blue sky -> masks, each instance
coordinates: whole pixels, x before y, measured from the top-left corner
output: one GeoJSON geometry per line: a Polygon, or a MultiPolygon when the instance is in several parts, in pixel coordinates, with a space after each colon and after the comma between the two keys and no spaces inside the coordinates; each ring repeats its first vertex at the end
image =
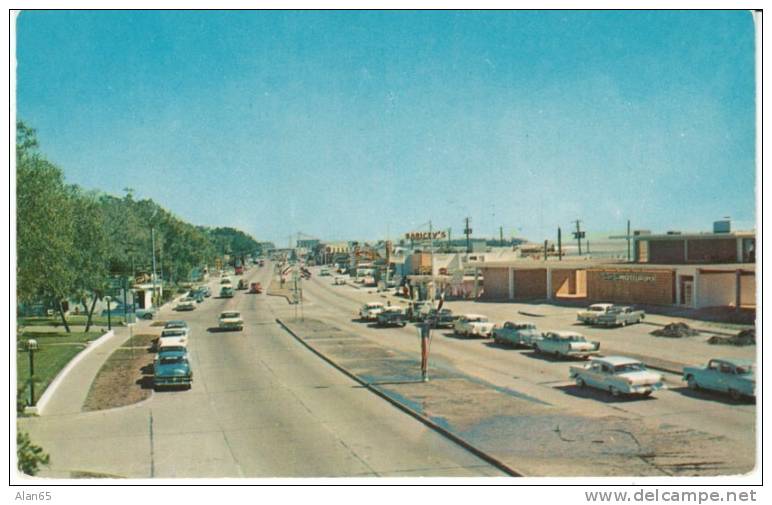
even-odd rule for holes
{"type": "Polygon", "coordinates": [[[755,223],[755,134],[754,25],[748,12],[578,12],[442,12],[285,12],[281,11],[201,12],[22,12],[17,22],[17,116],[38,130],[42,151],[63,169],[69,182],[115,194],[130,186],[138,198],[150,197],[193,224],[241,227],[259,239],[286,244],[290,233],[302,232],[325,239],[396,237],[430,220],[460,237],[464,216],[471,216],[475,235],[517,234],[535,241],[555,238],[556,228],[580,217],[591,236],[623,231],[628,217],[637,229],[709,230],[713,221],[729,214],[746,229],[755,223]]]}

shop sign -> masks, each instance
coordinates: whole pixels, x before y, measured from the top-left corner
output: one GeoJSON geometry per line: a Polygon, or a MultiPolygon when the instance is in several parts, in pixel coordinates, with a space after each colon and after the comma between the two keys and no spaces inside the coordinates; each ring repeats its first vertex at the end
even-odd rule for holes
{"type": "Polygon", "coordinates": [[[601,272],[601,279],[605,281],[620,282],[655,282],[656,278],[654,274],[636,273],[619,273],[601,272]]]}
{"type": "Polygon", "coordinates": [[[447,238],[447,231],[437,231],[433,232],[423,231],[417,231],[415,232],[409,232],[405,234],[405,238],[409,240],[417,241],[422,240],[429,240],[433,238],[434,240],[443,239],[447,238]]]}

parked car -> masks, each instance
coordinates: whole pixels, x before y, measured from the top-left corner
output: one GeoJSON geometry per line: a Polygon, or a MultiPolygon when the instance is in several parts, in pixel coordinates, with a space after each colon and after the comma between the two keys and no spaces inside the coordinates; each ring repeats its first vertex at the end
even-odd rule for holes
{"type": "Polygon", "coordinates": [[[237,285],[237,289],[242,290],[243,290],[247,289],[248,283],[245,279],[240,279],[237,285]]]}
{"type": "Polygon", "coordinates": [[[711,359],[706,366],[695,366],[685,367],[683,371],[683,380],[687,382],[690,390],[705,389],[729,394],[735,400],[745,397],[754,398],[756,382],[755,373],[755,364],[750,360],[722,358],[723,359],[711,359]]]}
{"type": "Polygon", "coordinates": [[[243,320],[241,317],[240,312],[236,311],[225,311],[220,314],[218,323],[218,327],[222,330],[236,330],[240,331],[243,330],[243,320]]]}
{"type": "Polygon", "coordinates": [[[190,291],[188,296],[196,301],[196,303],[201,303],[205,300],[205,296],[203,290],[204,289],[198,288],[190,291]]]}
{"type": "Polygon", "coordinates": [[[489,322],[487,316],[476,314],[465,314],[460,316],[455,322],[453,328],[455,334],[465,336],[490,337],[496,324],[489,322]]]}
{"type": "Polygon", "coordinates": [[[557,357],[587,358],[591,356],[599,353],[600,343],[595,341],[588,341],[585,336],[579,333],[567,331],[553,331],[544,333],[541,339],[536,340],[535,344],[535,348],[537,352],[553,355],[557,357]]]}
{"type": "Polygon", "coordinates": [[[399,307],[386,307],[377,316],[377,325],[382,327],[391,326],[397,326],[404,327],[407,323],[404,310],[399,307]]]}
{"type": "Polygon", "coordinates": [[[625,326],[629,324],[633,324],[640,323],[645,317],[645,312],[629,306],[614,306],[613,308],[598,316],[594,324],[601,326],[611,327],[612,326],[625,326]]]}
{"type": "Polygon", "coordinates": [[[425,317],[425,319],[433,320],[433,328],[447,328],[452,329],[454,324],[457,317],[453,314],[451,309],[441,309],[438,313],[437,309],[431,309],[425,317]]]}
{"type": "Polygon", "coordinates": [[[577,320],[585,324],[594,324],[599,316],[606,313],[612,309],[615,305],[608,303],[598,303],[590,305],[586,310],[577,312],[577,320]]]}
{"type": "Polygon", "coordinates": [[[185,297],[176,304],[174,310],[179,311],[193,311],[196,307],[196,302],[194,298],[189,297],[185,297]]]}
{"type": "Polygon", "coordinates": [[[234,292],[233,288],[229,285],[228,285],[221,287],[220,294],[220,298],[231,298],[234,296],[234,292]]]}
{"type": "Polygon", "coordinates": [[[324,267],[320,269],[320,271],[319,275],[322,276],[329,276],[330,274],[330,270],[326,267],[324,267]]]}
{"type": "Polygon", "coordinates": [[[406,311],[406,315],[411,322],[420,322],[424,320],[430,313],[432,309],[432,305],[430,301],[425,300],[423,301],[415,301],[410,303],[406,311]]]}
{"type": "Polygon", "coordinates": [[[222,277],[220,283],[222,285],[231,285],[232,283],[230,277],[224,276],[226,277],[222,277]]]}
{"type": "Polygon", "coordinates": [[[212,289],[208,286],[203,286],[201,289],[205,297],[211,297],[212,293],[212,289]]]}
{"type": "Polygon", "coordinates": [[[250,293],[255,294],[259,294],[262,292],[262,288],[260,283],[258,282],[254,282],[250,284],[249,294],[250,293]]]}
{"type": "Polygon", "coordinates": [[[535,346],[536,342],[542,338],[541,332],[539,332],[534,324],[525,322],[517,322],[507,321],[500,327],[495,328],[492,335],[494,341],[498,344],[506,344],[518,347],[526,347],[531,348],[535,346]]]}
{"type": "Polygon", "coordinates": [[[189,336],[187,329],[177,328],[173,328],[171,329],[164,329],[156,343],[156,349],[160,351],[161,350],[168,347],[172,347],[176,346],[187,347],[189,336]]]}
{"type": "Polygon", "coordinates": [[[239,265],[234,268],[235,275],[242,275],[244,272],[244,267],[241,265],[239,265]]]}
{"type": "Polygon", "coordinates": [[[602,358],[593,358],[583,366],[571,366],[569,372],[570,378],[574,379],[578,388],[589,386],[609,392],[612,396],[631,395],[649,396],[653,391],[666,388],[663,375],[648,370],[644,363],[634,359],[620,356],[611,356],[602,358]]]}
{"type": "Polygon", "coordinates": [[[359,312],[359,316],[361,320],[370,321],[376,321],[378,316],[384,309],[384,304],[380,302],[371,302],[365,304],[360,308],[359,312]]]}
{"type": "Polygon", "coordinates": [[[335,276],[333,279],[333,285],[345,285],[346,283],[346,278],[342,276],[335,276]]]}
{"type": "Polygon", "coordinates": [[[154,388],[158,389],[162,387],[179,386],[185,386],[189,389],[192,385],[193,377],[193,373],[188,358],[187,351],[178,349],[168,349],[160,352],[154,363],[154,371],[153,380],[154,388]]]}

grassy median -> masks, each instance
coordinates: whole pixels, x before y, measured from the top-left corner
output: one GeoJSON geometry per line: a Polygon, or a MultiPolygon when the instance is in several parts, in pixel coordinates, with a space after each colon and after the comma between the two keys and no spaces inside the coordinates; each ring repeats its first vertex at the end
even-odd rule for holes
{"type": "Polygon", "coordinates": [[[114,351],[99,371],[92,384],[83,407],[83,411],[92,411],[120,407],[139,402],[149,397],[152,391],[152,372],[154,355],[152,350],[153,343],[157,336],[149,334],[138,334],[126,340],[121,347],[114,351]]]}
{"type": "Polygon", "coordinates": [[[59,372],[79,353],[85,348],[88,342],[98,338],[103,334],[99,332],[75,332],[71,333],[59,332],[22,332],[17,335],[17,393],[23,407],[29,403],[30,368],[29,363],[29,353],[25,351],[27,339],[35,339],[40,349],[34,353],[35,389],[35,401],[37,401],[59,372]]]}

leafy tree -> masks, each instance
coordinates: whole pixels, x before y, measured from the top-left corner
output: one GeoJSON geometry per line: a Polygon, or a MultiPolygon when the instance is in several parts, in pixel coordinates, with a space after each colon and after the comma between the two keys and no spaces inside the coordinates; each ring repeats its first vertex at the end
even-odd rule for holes
{"type": "Polygon", "coordinates": [[[19,470],[25,474],[33,476],[39,472],[41,466],[45,466],[50,464],[50,456],[43,452],[42,448],[32,443],[27,432],[17,431],[17,466],[19,470]]]}

